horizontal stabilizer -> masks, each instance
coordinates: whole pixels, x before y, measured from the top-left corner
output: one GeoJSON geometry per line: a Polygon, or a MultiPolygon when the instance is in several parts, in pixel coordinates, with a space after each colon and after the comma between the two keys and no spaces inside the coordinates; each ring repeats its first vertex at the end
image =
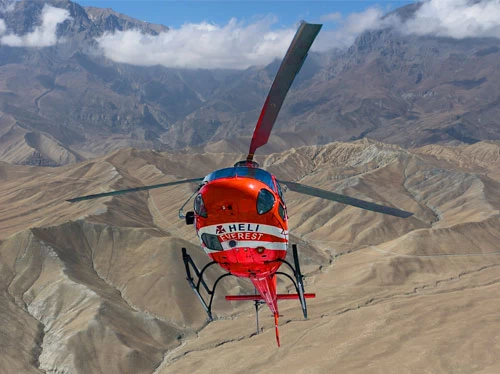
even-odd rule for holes
{"type": "MultiPolygon", "coordinates": [[[[263,297],[260,295],[228,295],[224,298],[229,301],[264,301],[263,297]]],[[[277,300],[286,300],[299,299],[299,295],[297,294],[277,294],[277,300]]],[[[315,298],[317,294],[313,293],[305,293],[303,298],[315,298]]]]}

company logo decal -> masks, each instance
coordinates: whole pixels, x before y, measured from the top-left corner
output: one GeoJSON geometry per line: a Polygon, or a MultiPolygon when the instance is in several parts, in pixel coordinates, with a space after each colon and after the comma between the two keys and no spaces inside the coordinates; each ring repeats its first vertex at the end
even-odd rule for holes
{"type": "Polygon", "coordinates": [[[222,226],[224,225],[218,225],[216,228],[216,233],[217,235],[226,233],[226,231],[224,227],[222,226]]]}

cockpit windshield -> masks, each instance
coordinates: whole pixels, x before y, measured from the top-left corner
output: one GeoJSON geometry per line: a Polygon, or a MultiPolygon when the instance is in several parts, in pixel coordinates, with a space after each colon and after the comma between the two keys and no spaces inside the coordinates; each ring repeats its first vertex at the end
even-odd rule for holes
{"type": "Polygon", "coordinates": [[[276,191],[271,174],[264,170],[253,167],[232,167],[215,171],[204,178],[204,182],[208,182],[219,179],[224,178],[237,177],[241,177],[252,178],[260,181],[267,185],[272,191],[276,191]]]}

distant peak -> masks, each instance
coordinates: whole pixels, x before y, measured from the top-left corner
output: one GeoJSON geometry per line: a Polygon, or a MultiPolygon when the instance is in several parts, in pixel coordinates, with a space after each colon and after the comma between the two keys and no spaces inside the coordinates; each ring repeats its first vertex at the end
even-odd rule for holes
{"type": "Polygon", "coordinates": [[[386,14],[383,18],[384,19],[388,18],[388,17],[396,15],[400,18],[402,22],[405,22],[414,17],[416,13],[421,7],[424,3],[419,1],[419,2],[414,3],[403,6],[396,9],[386,14]]]}

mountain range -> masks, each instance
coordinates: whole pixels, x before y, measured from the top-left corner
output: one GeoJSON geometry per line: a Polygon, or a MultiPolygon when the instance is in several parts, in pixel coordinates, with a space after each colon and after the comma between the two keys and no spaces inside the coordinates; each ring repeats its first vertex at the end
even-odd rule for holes
{"type": "MultiPolygon", "coordinates": [[[[0,14],[8,30],[18,35],[30,34],[39,24],[44,4],[67,11],[70,18],[57,25],[57,36],[62,42],[43,48],[29,48],[0,44],[0,160],[18,164],[45,165],[62,165],[101,155],[126,146],[160,150],[188,148],[199,150],[244,150],[278,67],[278,60],[265,67],[251,67],[245,70],[176,69],[159,66],[143,67],[113,62],[102,54],[95,39],[108,32],[135,30],[151,35],[168,32],[168,27],[145,23],[107,9],[84,7],[67,0],[45,1],[23,1],[12,3],[10,9],[0,14]]],[[[291,146],[323,144],[338,140],[350,141],[367,137],[406,147],[414,147],[429,144],[472,144],[479,141],[499,139],[500,68],[497,62],[500,56],[500,41],[495,38],[467,38],[459,40],[446,37],[408,35],[390,27],[363,32],[349,49],[310,54],[285,103],[265,152],[279,151],[291,146]]],[[[402,19],[410,19],[422,4],[418,3],[398,9],[393,13],[402,19]]]]}
{"type": "MultiPolygon", "coordinates": [[[[159,66],[141,67],[111,61],[103,55],[96,38],[115,31],[140,30],[145,36],[169,33],[166,27],[142,22],[108,9],[83,7],[68,0],[0,2],[0,305],[0,373],[248,373],[257,372],[290,373],[497,373],[500,362],[498,299],[500,295],[500,240],[499,41],[494,38],[464,38],[408,35],[388,26],[363,32],[349,49],[310,54],[285,102],[269,144],[256,157],[263,168],[281,178],[414,212],[413,217],[402,219],[286,191],[291,243],[297,243],[306,291],[317,293],[308,303],[309,319],[304,319],[297,300],[280,301],[281,347],[276,348],[273,317],[263,308],[260,315],[260,333],[256,333],[254,304],[225,301],[224,294],[251,294],[255,289],[245,280],[228,277],[219,284],[213,307],[216,319],[211,322],[187,282],[180,248],[185,247],[199,266],[209,262],[192,227],[178,219],[178,210],[197,188],[187,184],[69,204],[66,198],[201,176],[244,159],[252,129],[280,62],[239,70],[176,69],[159,66]],[[61,22],[55,27],[57,44],[43,30],[47,4],[61,22]]],[[[386,16],[410,20],[423,4],[405,6],[386,16]]],[[[285,277],[277,282],[281,294],[291,291],[285,277]]],[[[207,280],[214,281],[222,270],[207,270],[207,280]]]]}

